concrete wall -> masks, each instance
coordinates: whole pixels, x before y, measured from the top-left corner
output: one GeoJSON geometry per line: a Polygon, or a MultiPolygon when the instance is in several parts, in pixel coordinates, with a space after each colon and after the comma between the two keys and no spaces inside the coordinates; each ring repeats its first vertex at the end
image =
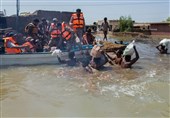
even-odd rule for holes
{"type": "Polygon", "coordinates": [[[151,22],[150,28],[152,36],[153,35],[170,35],[170,23],[154,23],[156,24],[152,23],[151,22]]]}
{"type": "MultiPolygon", "coordinates": [[[[20,16],[19,19],[18,32],[20,32],[24,34],[24,29],[27,24],[31,22],[34,18],[38,18],[40,21],[43,17],[45,18],[51,22],[52,22],[53,17],[54,18],[57,18],[59,21],[60,22],[64,21],[68,23],[70,19],[71,15],[74,12],[68,12],[52,11],[47,11],[40,10],[36,11],[32,14],[28,16],[20,16]]],[[[10,17],[6,17],[7,23],[7,27],[12,27],[15,31],[16,29],[16,16],[8,16],[10,17]]]]}

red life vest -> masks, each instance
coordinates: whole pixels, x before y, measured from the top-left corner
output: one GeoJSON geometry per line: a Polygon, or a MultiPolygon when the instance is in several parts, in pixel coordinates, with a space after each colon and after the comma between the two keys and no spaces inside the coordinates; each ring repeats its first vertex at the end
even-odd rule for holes
{"type": "Polygon", "coordinates": [[[5,43],[4,42],[5,52],[8,54],[16,54],[21,53],[21,49],[15,48],[9,48],[7,45],[9,41],[15,44],[16,45],[18,45],[14,39],[12,38],[14,37],[6,37],[5,39],[4,37],[5,43]]]}
{"type": "Polygon", "coordinates": [[[69,40],[71,37],[71,31],[69,31],[65,29],[66,26],[63,22],[62,25],[62,34],[61,32],[62,38],[66,39],[64,40],[69,40]]]}
{"type": "MultiPolygon", "coordinates": [[[[35,49],[33,45],[29,42],[26,42],[22,45],[24,46],[28,46],[30,48],[31,52],[35,52],[35,49]]],[[[24,51],[27,52],[27,50],[24,51]]]]}
{"type": "Polygon", "coordinates": [[[76,13],[74,13],[73,15],[72,13],[73,22],[72,20],[73,26],[72,25],[73,29],[82,28],[83,28],[85,23],[84,22],[84,18],[83,13],[81,13],[79,19],[76,13]]]}
{"type": "Polygon", "coordinates": [[[58,29],[54,30],[51,32],[51,38],[53,39],[59,37],[59,36],[61,33],[62,32],[58,29]]]}
{"type": "Polygon", "coordinates": [[[59,36],[61,33],[61,32],[56,26],[56,24],[52,23],[51,24],[51,30],[52,28],[51,35],[52,40],[53,39],[59,37],[59,36]]]}

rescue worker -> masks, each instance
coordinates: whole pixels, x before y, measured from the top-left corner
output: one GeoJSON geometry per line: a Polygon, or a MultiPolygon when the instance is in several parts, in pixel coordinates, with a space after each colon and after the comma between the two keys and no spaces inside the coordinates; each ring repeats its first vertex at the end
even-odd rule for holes
{"type": "Polygon", "coordinates": [[[80,50],[82,50],[82,49],[79,38],[77,36],[73,30],[69,25],[64,22],[62,24],[62,33],[61,34],[62,40],[61,40],[59,45],[61,45],[58,47],[62,48],[64,46],[62,45],[64,41],[65,43],[66,41],[66,47],[68,52],[70,52],[72,49],[72,47],[76,47],[77,44],[80,50]]]}
{"type": "Polygon", "coordinates": [[[85,21],[82,11],[81,13],[81,9],[77,9],[75,14],[74,12],[72,15],[69,23],[70,25],[73,29],[77,35],[80,40],[81,44],[83,39],[83,35],[85,32],[85,21]]]}
{"type": "Polygon", "coordinates": [[[77,36],[73,30],[67,23],[63,22],[62,25],[62,31],[61,35],[63,40],[66,44],[67,51],[71,51],[72,47],[75,47],[77,44],[81,50],[81,46],[79,38],[77,36]]]}
{"type": "Polygon", "coordinates": [[[8,37],[2,38],[4,39],[4,43],[5,51],[7,54],[16,54],[24,52],[28,52],[35,51],[33,49],[33,45],[31,43],[27,42],[22,45],[18,45],[16,41],[16,35],[18,35],[12,32],[10,33],[9,33],[8,37]]]}
{"type": "Polygon", "coordinates": [[[51,32],[54,28],[55,27],[57,27],[58,19],[57,18],[53,18],[52,20],[52,24],[51,22],[49,30],[50,34],[51,32]]]}
{"type": "Polygon", "coordinates": [[[43,34],[39,31],[38,27],[39,21],[39,19],[35,19],[25,27],[25,31],[28,35],[28,38],[27,36],[26,41],[33,43],[31,44],[35,46],[37,52],[42,52],[43,50],[43,46],[40,35],[41,35],[43,34]]]}
{"type": "Polygon", "coordinates": [[[61,23],[57,23],[57,25],[56,25],[52,23],[50,27],[51,27],[51,31],[50,34],[51,38],[48,44],[49,47],[54,47],[52,46],[59,47],[59,43],[61,39],[61,23]]]}
{"type": "Polygon", "coordinates": [[[83,35],[83,44],[86,45],[86,44],[93,45],[95,42],[95,38],[91,33],[91,29],[86,30],[88,31],[83,35]]]}

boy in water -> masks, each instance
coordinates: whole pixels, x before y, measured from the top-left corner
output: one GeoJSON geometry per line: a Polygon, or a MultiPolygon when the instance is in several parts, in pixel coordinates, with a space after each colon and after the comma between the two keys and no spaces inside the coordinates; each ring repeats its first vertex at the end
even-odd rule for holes
{"type": "Polygon", "coordinates": [[[131,60],[131,55],[126,55],[122,58],[121,65],[122,68],[131,68],[132,65],[139,59],[139,55],[136,49],[136,46],[133,47],[135,52],[136,57],[135,58],[131,60]]]}

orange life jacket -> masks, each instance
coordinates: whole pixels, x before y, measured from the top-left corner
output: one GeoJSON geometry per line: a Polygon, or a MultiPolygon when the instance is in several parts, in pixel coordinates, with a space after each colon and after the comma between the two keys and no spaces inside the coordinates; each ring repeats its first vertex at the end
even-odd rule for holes
{"type": "Polygon", "coordinates": [[[61,33],[61,32],[56,26],[54,23],[51,23],[51,30],[52,28],[51,35],[52,40],[53,39],[59,37],[59,36],[61,33]]]}
{"type": "MultiPolygon", "coordinates": [[[[29,42],[26,42],[22,45],[25,46],[29,46],[29,47],[31,51],[32,52],[36,51],[35,50],[34,46],[29,42]]],[[[27,53],[27,50],[26,51],[27,53]]]]}
{"type": "Polygon", "coordinates": [[[61,32],[62,38],[64,38],[65,40],[69,40],[71,37],[71,31],[66,30],[65,27],[64,22],[62,25],[62,34],[61,32]]]}
{"type": "Polygon", "coordinates": [[[18,45],[14,39],[12,38],[14,37],[6,37],[5,39],[4,37],[5,43],[4,42],[5,52],[8,54],[16,54],[21,53],[21,49],[15,48],[9,48],[7,45],[9,41],[15,44],[16,45],[18,45]]]}
{"type": "Polygon", "coordinates": [[[84,18],[83,13],[81,13],[79,19],[76,13],[74,13],[73,15],[72,13],[73,22],[72,20],[73,26],[72,25],[73,29],[79,28],[83,28],[85,23],[84,22],[84,18]]]}

